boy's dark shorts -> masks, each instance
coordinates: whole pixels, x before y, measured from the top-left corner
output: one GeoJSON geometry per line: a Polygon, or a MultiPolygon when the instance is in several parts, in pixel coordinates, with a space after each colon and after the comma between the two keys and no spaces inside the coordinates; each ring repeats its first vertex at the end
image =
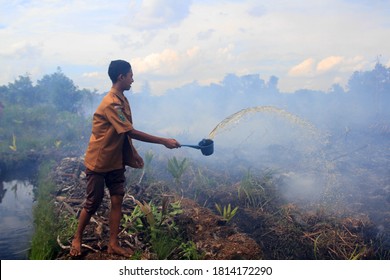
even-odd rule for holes
{"type": "Polygon", "coordinates": [[[93,214],[96,212],[102,201],[104,196],[104,187],[107,186],[110,196],[117,195],[124,196],[125,192],[124,184],[125,182],[125,168],[102,173],[93,171],[87,168],[86,170],[87,188],[86,193],[87,191],[86,203],[85,201],[84,207],[89,214],[93,214]]]}

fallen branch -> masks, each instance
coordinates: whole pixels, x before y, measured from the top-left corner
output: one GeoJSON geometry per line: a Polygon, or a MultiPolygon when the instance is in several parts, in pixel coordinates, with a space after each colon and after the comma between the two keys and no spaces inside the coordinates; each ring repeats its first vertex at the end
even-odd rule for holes
{"type": "MultiPolygon", "coordinates": [[[[58,244],[61,248],[66,250],[66,249],[70,250],[71,246],[62,244],[61,240],[60,242],[59,234],[57,237],[57,242],[58,244]]],[[[81,244],[82,247],[86,248],[95,252],[99,252],[99,251],[95,249],[90,246],[85,244],[81,244]]]]}
{"type": "Polygon", "coordinates": [[[70,205],[64,201],[62,203],[63,205],[66,209],[67,210],[73,215],[76,216],[78,215],[76,213],[70,205]]]}

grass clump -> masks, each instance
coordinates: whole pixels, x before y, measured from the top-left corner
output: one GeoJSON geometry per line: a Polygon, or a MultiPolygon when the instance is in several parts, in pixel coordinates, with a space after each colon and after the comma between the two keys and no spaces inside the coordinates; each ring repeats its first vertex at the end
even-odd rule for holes
{"type": "Polygon", "coordinates": [[[33,209],[34,225],[34,234],[32,238],[31,249],[29,255],[29,259],[36,260],[42,260],[53,259],[56,255],[59,249],[56,239],[57,233],[59,229],[57,218],[52,195],[50,194],[55,190],[55,185],[48,176],[52,167],[52,163],[48,162],[41,165],[39,171],[36,194],[36,202],[33,209]]]}

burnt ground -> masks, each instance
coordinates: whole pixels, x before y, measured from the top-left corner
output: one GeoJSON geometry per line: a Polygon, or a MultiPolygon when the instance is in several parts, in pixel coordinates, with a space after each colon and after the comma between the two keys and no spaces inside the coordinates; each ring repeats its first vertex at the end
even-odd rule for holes
{"type": "MultiPolygon", "coordinates": [[[[329,259],[333,260],[358,259],[390,259],[390,251],[383,241],[377,227],[367,214],[336,210],[332,212],[320,206],[303,208],[293,203],[284,201],[278,194],[277,182],[266,176],[260,181],[254,179],[229,182],[224,174],[215,174],[217,179],[205,179],[207,174],[202,174],[201,179],[194,179],[184,182],[188,190],[196,190],[196,196],[186,195],[182,189],[170,188],[171,183],[154,180],[146,180],[142,185],[134,183],[138,180],[129,180],[123,206],[123,215],[129,217],[133,215],[138,204],[153,206],[147,211],[155,213],[154,219],[170,211],[166,205],[179,202],[180,210],[174,215],[166,215],[166,219],[160,223],[163,234],[156,238],[168,242],[179,239],[179,243],[171,244],[170,251],[162,257],[158,252],[160,245],[151,239],[152,234],[145,229],[151,224],[148,214],[123,225],[119,236],[121,245],[134,251],[133,259],[199,259],[222,260],[245,259],[249,260],[262,259],[329,259]],[[215,212],[214,204],[227,205],[232,202],[240,208],[230,222],[215,212]],[[248,196],[248,184],[252,187],[260,186],[248,196]],[[207,189],[203,186],[203,179],[214,188],[207,189]],[[192,244],[192,251],[178,245],[192,244]],[[224,181],[219,185],[218,180],[224,181]]],[[[85,191],[84,168],[81,158],[64,158],[54,170],[52,176],[57,186],[55,202],[60,220],[65,221],[65,228],[57,239],[61,249],[56,259],[73,259],[69,254],[69,247],[77,222],[77,217],[83,204],[85,191]]],[[[100,208],[87,227],[84,237],[82,255],[76,259],[97,260],[122,259],[126,258],[107,253],[108,230],[109,198],[107,193],[100,208]]]]}
{"type": "MultiPolygon", "coordinates": [[[[241,231],[235,226],[226,222],[222,217],[215,214],[208,208],[202,207],[190,199],[170,195],[170,201],[179,201],[182,212],[174,217],[176,223],[180,229],[180,234],[185,242],[190,240],[195,244],[197,252],[202,259],[226,260],[237,259],[261,259],[263,255],[260,247],[256,241],[241,231]]],[[[53,177],[57,183],[58,189],[56,196],[57,209],[60,216],[74,221],[82,207],[84,199],[84,190],[85,186],[82,160],[78,158],[65,158],[56,169],[53,177]]],[[[109,204],[108,193],[97,213],[93,217],[85,232],[83,243],[82,254],[76,259],[94,260],[127,259],[127,258],[107,253],[109,204]]],[[[152,246],[145,236],[135,233],[129,235],[124,228],[119,235],[121,245],[136,252],[139,259],[156,259],[152,246]]],[[[68,235],[65,239],[60,236],[58,242],[62,248],[56,259],[75,259],[69,255],[69,246],[71,239],[68,235]]],[[[123,205],[123,213],[130,215],[137,204],[134,201],[134,196],[126,194],[123,205]]],[[[149,198],[145,195],[136,197],[139,202],[149,198]]],[[[170,259],[180,258],[178,256],[170,255],[170,259]]],[[[148,186],[149,191],[153,190],[148,186]]]]}

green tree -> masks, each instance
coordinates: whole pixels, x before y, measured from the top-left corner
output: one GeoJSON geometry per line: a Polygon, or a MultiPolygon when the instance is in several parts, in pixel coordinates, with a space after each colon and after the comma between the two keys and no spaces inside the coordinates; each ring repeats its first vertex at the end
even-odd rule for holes
{"type": "Polygon", "coordinates": [[[82,92],[76,87],[71,79],[64,75],[64,74],[59,67],[56,72],[50,75],[45,75],[42,79],[37,82],[37,87],[41,98],[46,100],[54,105],[58,110],[63,111],[67,111],[75,113],[79,110],[81,106],[82,96],[82,92]]]}
{"type": "Polygon", "coordinates": [[[13,83],[9,83],[7,87],[3,88],[5,96],[6,101],[11,105],[17,103],[22,105],[31,106],[36,104],[40,101],[37,99],[36,90],[29,76],[27,74],[24,76],[19,76],[13,83]]]}
{"type": "Polygon", "coordinates": [[[388,111],[387,105],[389,104],[390,100],[390,68],[387,67],[378,62],[375,66],[373,70],[369,71],[359,71],[355,72],[351,77],[348,82],[349,93],[356,98],[359,104],[365,108],[369,108],[370,107],[375,110],[375,113],[387,113],[388,111]]]}

